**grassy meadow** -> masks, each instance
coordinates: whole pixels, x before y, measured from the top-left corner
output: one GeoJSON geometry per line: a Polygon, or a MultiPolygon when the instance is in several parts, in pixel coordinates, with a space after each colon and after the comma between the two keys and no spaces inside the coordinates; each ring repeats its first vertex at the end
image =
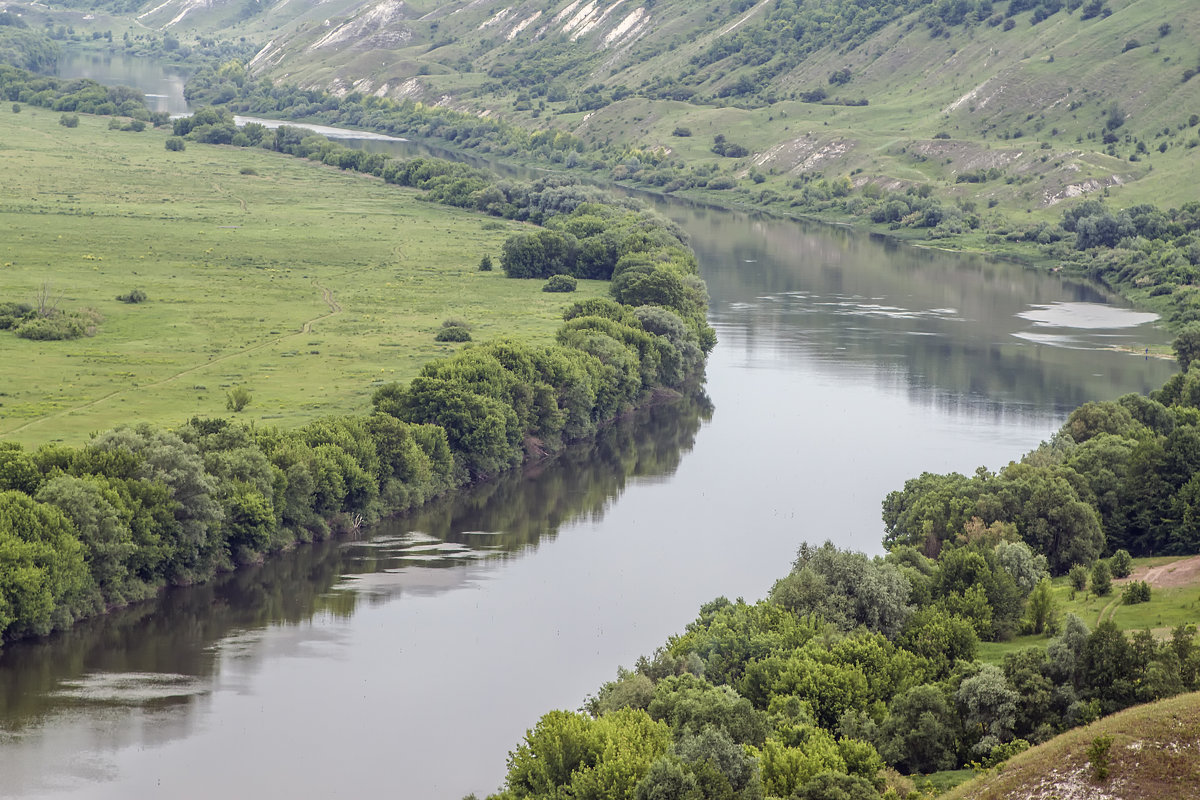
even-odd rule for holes
{"type": "Polygon", "coordinates": [[[69,341],[30,341],[0,330],[0,441],[77,443],[117,424],[144,420],[171,427],[195,415],[226,415],[226,392],[244,385],[254,396],[240,418],[291,427],[322,415],[365,411],[378,384],[412,377],[423,363],[462,347],[433,341],[443,319],[467,320],[476,341],[510,335],[530,342],[550,342],[567,303],[606,292],[606,283],[581,281],[575,295],[542,293],[540,281],[508,280],[499,271],[479,272],[478,263],[485,253],[497,260],[504,238],[522,226],[424,202],[418,192],[287,156],[258,150],[189,144],[183,153],[165,150],[166,131],[123,132],[108,129],[108,118],[81,116],[78,128],[61,127],[58,113],[28,106],[0,116],[0,299],[30,303],[44,285],[60,310],[92,309],[104,318],[96,336],[69,341]],[[148,301],[130,305],[115,298],[138,288],[148,301]]]}
{"type": "MultiPolygon", "coordinates": [[[[1194,625],[1200,617],[1200,576],[1192,570],[1190,578],[1175,585],[1158,586],[1151,580],[1151,598],[1149,602],[1127,605],[1122,602],[1121,595],[1124,584],[1129,580],[1141,579],[1150,568],[1184,563],[1183,557],[1134,558],[1134,573],[1129,579],[1114,581],[1112,594],[1100,597],[1088,591],[1074,591],[1065,575],[1052,580],[1057,611],[1064,616],[1070,612],[1076,615],[1092,630],[1102,621],[1111,620],[1122,630],[1131,632],[1149,629],[1160,637],[1168,637],[1172,629],[1181,624],[1194,625]]],[[[1002,642],[980,642],[978,657],[983,661],[1000,664],[1006,654],[1030,647],[1045,647],[1050,640],[1046,635],[1025,635],[1002,642]]]]}

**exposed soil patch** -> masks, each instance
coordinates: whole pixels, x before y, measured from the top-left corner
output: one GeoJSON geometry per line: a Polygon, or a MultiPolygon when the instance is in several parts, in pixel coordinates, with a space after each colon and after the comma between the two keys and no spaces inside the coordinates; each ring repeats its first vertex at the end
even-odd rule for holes
{"type": "Polygon", "coordinates": [[[1151,567],[1141,567],[1133,571],[1129,577],[1115,583],[1122,583],[1133,580],[1140,580],[1144,581],[1154,588],[1173,588],[1192,585],[1200,583],[1200,556],[1194,556],[1167,564],[1151,567]]]}

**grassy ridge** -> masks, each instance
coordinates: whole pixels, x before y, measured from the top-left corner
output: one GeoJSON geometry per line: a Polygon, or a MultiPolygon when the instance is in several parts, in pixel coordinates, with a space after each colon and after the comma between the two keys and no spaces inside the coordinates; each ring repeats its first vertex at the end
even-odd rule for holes
{"type": "MultiPolygon", "coordinates": [[[[477,339],[509,334],[533,343],[551,341],[567,301],[531,283],[476,269],[483,253],[497,254],[505,237],[521,227],[419,201],[419,193],[269,152],[193,145],[180,154],[164,151],[162,132],[127,133],[107,130],[105,118],[82,117],[78,129],[60,127],[57,114],[30,108],[0,117],[0,222],[7,234],[0,246],[0,298],[27,303],[45,281],[64,310],[91,307],[104,317],[98,336],[69,342],[31,342],[1,331],[0,370],[8,379],[0,390],[0,436],[17,442],[81,441],[90,433],[133,419],[174,425],[195,414],[221,415],[229,386],[246,385],[255,396],[244,416],[295,426],[326,414],[364,412],[378,383],[414,377],[421,365],[454,349],[432,339],[442,320],[452,316],[472,322],[477,339]],[[148,302],[131,306],[114,299],[136,287],[148,293],[148,302]]],[[[573,300],[604,294],[603,283],[581,281],[573,300]]]]}
{"type": "Polygon", "coordinates": [[[1191,693],[1149,704],[1134,707],[1061,735],[1042,745],[1014,757],[1001,767],[980,776],[944,794],[945,800],[995,800],[1018,797],[1110,797],[1149,800],[1192,797],[1200,780],[1200,693],[1191,693]],[[1108,778],[1096,779],[1088,749],[1102,736],[1110,736],[1108,778]]]}

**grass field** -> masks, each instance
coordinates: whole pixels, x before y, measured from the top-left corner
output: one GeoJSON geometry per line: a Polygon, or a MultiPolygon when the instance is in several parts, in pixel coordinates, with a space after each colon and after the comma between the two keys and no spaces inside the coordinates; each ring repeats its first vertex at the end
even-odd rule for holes
{"type": "MultiPolygon", "coordinates": [[[[1191,578],[1185,581],[1164,580],[1166,584],[1177,583],[1181,585],[1158,585],[1151,579],[1151,601],[1127,606],[1121,602],[1122,581],[1114,582],[1113,592],[1106,596],[1097,596],[1087,591],[1074,592],[1065,576],[1053,580],[1055,603],[1060,614],[1074,613],[1092,630],[1103,620],[1110,619],[1121,629],[1127,631],[1150,630],[1161,636],[1169,635],[1171,630],[1181,624],[1197,624],[1200,620],[1200,576],[1193,573],[1191,578]]],[[[1007,642],[981,642],[978,657],[985,662],[1000,664],[1006,654],[1030,647],[1045,647],[1050,640],[1046,635],[1016,636],[1007,642]]],[[[1151,568],[1183,563],[1185,559],[1176,557],[1134,558],[1134,572],[1130,579],[1139,579],[1151,568]]]]}
{"type": "Polygon", "coordinates": [[[34,445],[51,441],[77,442],[120,423],[146,420],[170,427],[196,415],[225,415],[226,392],[237,384],[252,390],[253,399],[241,418],[292,427],[320,415],[364,412],[378,383],[411,378],[424,362],[464,346],[435,343],[434,334],[445,318],[468,320],[476,341],[506,336],[548,343],[561,320],[561,310],[573,300],[605,293],[606,283],[581,281],[575,295],[543,294],[540,281],[518,281],[476,268],[484,253],[497,257],[504,238],[521,226],[424,202],[417,192],[268,151],[189,144],[184,152],[166,151],[164,130],[135,133],[107,130],[108,119],[83,116],[74,130],[58,125],[59,113],[28,107],[0,119],[0,301],[30,302],[45,283],[62,310],[93,309],[104,317],[97,336],[65,342],[33,342],[0,330],[0,439],[34,445]],[[148,294],[147,303],[127,304],[114,299],[136,288],[148,294]]]}

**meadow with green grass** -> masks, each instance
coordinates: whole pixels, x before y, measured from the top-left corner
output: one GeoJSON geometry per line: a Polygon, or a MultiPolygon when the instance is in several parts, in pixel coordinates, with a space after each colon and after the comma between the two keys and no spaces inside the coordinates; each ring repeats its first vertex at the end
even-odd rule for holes
{"type": "MultiPolygon", "coordinates": [[[[366,412],[379,384],[410,379],[427,362],[464,346],[434,341],[444,320],[465,319],[476,341],[508,336],[532,343],[550,343],[569,301],[531,281],[506,280],[502,272],[478,270],[482,255],[498,256],[505,237],[528,227],[422,201],[420,192],[273,152],[190,143],[182,153],[165,150],[166,132],[150,129],[137,133],[108,130],[108,118],[81,115],[78,128],[59,125],[60,114],[28,106],[23,112],[0,115],[0,222],[6,234],[0,245],[0,299],[28,303],[44,288],[61,310],[92,309],[103,318],[96,335],[69,341],[29,341],[4,330],[0,354],[0,439],[32,445],[55,441],[79,444],[93,433],[136,419],[172,427],[191,417],[226,415],[227,392],[241,385],[253,394],[241,417],[291,428],[325,415],[366,412]],[[116,299],[138,288],[147,301],[129,304],[116,299]]],[[[571,300],[600,296],[608,289],[603,281],[580,281],[571,300]]]]}
{"type": "MultiPolygon", "coordinates": [[[[1170,581],[1168,585],[1151,585],[1150,601],[1133,604],[1123,602],[1122,589],[1128,581],[1137,579],[1153,567],[1193,566],[1197,557],[1167,557],[1134,558],[1134,575],[1130,579],[1114,581],[1112,593],[1101,596],[1087,590],[1075,590],[1066,575],[1052,579],[1054,608],[1059,615],[1075,615],[1093,629],[1103,621],[1112,621],[1120,630],[1130,633],[1150,629],[1157,637],[1164,638],[1180,625],[1195,625],[1200,618],[1200,575],[1192,568],[1188,577],[1180,581],[1170,581]]],[[[1045,647],[1053,637],[1047,634],[1023,634],[1004,641],[980,642],[978,652],[979,660],[1000,665],[1006,655],[1031,647],[1045,647]]]]}

